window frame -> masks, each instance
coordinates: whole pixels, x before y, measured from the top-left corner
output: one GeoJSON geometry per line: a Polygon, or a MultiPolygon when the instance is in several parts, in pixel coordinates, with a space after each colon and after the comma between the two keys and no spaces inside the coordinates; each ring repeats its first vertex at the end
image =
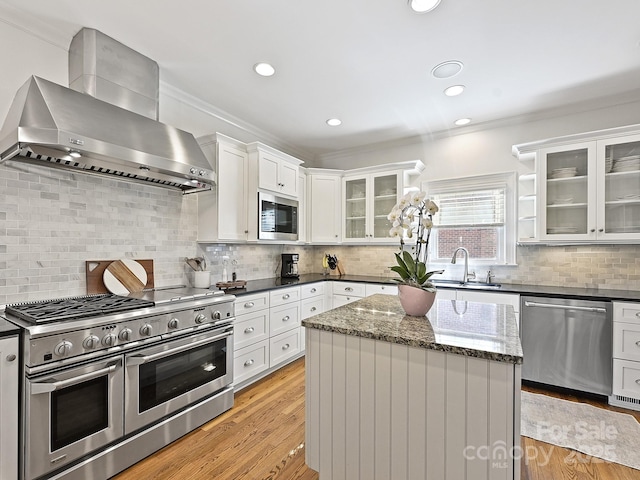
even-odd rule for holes
{"type": "MultiPolygon", "coordinates": [[[[517,171],[454,178],[421,182],[421,190],[425,191],[429,198],[436,194],[460,192],[500,188],[505,188],[504,209],[504,241],[497,244],[496,260],[471,259],[476,265],[516,265],[517,215],[517,171]]],[[[450,263],[444,258],[434,258],[434,246],[437,242],[438,228],[435,226],[429,248],[429,258],[433,258],[432,264],[443,264],[450,263]]],[[[488,228],[479,223],[478,228],[488,228]]]]}

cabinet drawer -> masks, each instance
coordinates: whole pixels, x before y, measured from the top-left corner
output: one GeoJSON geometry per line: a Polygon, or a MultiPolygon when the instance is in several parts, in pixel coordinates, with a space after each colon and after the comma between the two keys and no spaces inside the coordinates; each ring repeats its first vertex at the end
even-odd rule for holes
{"type": "Polygon", "coordinates": [[[318,298],[314,298],[306,299],[301,301],[301,320],[303,320],[317,314],[321,313],[325,311],[324,306],[324,297],[320,297],[318,298]]]}
{"type": "Polygon", "coordinates": [[[237,316],[234,322],[234,350],[240,349],[257,342],[269,338],[269,310],[263,310],[253,313],[237,316]]]}
{"type": "Polygon", "coordinates": [[[272,367],[294,356],[300,352],[300,328],[275,336],[270,339],[270,366],[272,367]]]}
{"type": "Polygon", "coordinates": [[[270,291],[270,306],[272,307],[289,303],[299,301],[300,299],[300,287],[293,287],[289,288],[281,288],[274,290],[270,291]]]}
{"type": "Polygon", "coordinates": [[[640,325],[640,303],[613,302],[613,318],[614,322],[621,322],[634,323],[640,325]]]}
{"type": "Polygon", "coordinates": [[[300,303],[299,302],[289,305],[285,305],[270,309],[269,330],[271,336],[281,333],[301,325],[300,314],[300,303]]]}
{"type": "Polygon", "coordinates": [[[234,383],[237,384],[262,372],[269,368],[269,340],[265,340],[245,348],[234,351],[234,383]]]}
{"type": "Polygon", "coordinates": [[[301,292],[301,299],[305,299],[321,295],[324,295],[325,289],[325,282],[319,282],[315,283],[300,286],[301,292]]]}
{"type": "Polygon", "coordinates": [[[640,363],[623,360],[613,359],[613,394],[616,395],[640,399],[640,363]]]}
{"type": "Polygon", "coordinates": [[[640,361],[640,324],[635,324],[618,322],[614,322],[613,327],[613,356],[616,358],[630,360],[640,361]]]}
{"type": "Polygon", "coordinates": [[[345,282],[335,281],[332,286],[332,290],[333,294],[342,295],[346,295],[358,297],[362,297],[366,296],[366,285],[362,283],[345,282]]]}
{"type": "Polygon", "coordinates": [[[341,295],[333,295],[332,300],[332,308],[336,308],[357,301],[364,297],[361,297],[357,296],[341,295]]]}
{"type": "Polygon", "coordinates": [[[261,293],[237,297],[234,303],[235,311],[236,316],[255,311],[265,309],[269,307],[269,293],[266,292],[261,293]]]}
{"type": "Polygon", "coordinates": [[[366,284],[365,288],[366,296],[377,294],[382,294],[397,295],[398,291],[398,287],[396,285],[374,284],[366,284]]]}

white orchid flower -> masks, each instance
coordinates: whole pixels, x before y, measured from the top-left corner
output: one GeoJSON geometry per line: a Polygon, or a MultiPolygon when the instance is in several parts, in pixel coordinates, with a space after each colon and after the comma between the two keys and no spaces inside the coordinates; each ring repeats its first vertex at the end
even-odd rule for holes
{"type": "Polygon", "coordinates": [[[388,214],[387,219],[391,222],[393,222],[398,219],[401,215],[401,210],[395,208],[388,214]]]}
{"type": "Polygon", "coordinates": [[[439,208],[436,203],[430,200],[429,201],[427,207],[429,213],[432,215],[438,212],[439,210],[439,208]]]}
{"type": "Polygon", "coordinates": [[[410,205],[411,199],[411,192],[409,192],[401,197],[398,203],[399,209],[403,209],[410,205]]]}
{"type": "Polygon", "coordinates": [[[411,229],[407,229],[405,236],[410,239],[413,238],[413,231],[411,229]]]}
{"type": "Polygon", "coordinates": [[[393,226],[389,231],[389,236],[392,237],[398,237],[402,235],[403,233],[403,229],[399,226],[393,226]]]}
{"type": "Polygon", "coordinates": [[[431,229],[433,227],[433,223],[431,219],[426,217],[422,219],[422,226],[427,229],[431,229]]]}
{"type": "Polygon", "coordinates": [[[410,192],[410,204],[414,206],[418,206],[424,199],[426,195],[426,192],[418,191],[413,191],[415,192],[410,192]]]}

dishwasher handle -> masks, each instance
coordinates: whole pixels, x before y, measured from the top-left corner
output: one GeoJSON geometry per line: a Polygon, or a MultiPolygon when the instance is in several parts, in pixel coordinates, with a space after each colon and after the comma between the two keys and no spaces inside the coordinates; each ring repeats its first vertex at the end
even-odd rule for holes
{"type": "Polygon", "coordinates": [[[602,313],[606,313],[607,311],[605,308],[599,307],[573,306],[567,305],[552,304],[526,301],[523,304],[527,307],[552,308],[556,309],[584,311],[602,313]]]}

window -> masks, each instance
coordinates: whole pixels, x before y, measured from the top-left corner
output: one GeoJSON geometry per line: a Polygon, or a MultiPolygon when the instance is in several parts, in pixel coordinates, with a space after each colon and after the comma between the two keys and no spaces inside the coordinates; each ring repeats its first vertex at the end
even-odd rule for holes
{"type": "Polygon", "coordinates": [[[439,205],[439,213],[433,217],[434,225],[430,242],[429,262],[434,263],[449,263],[456,248],[464,247],[469,251],[469,255],[473,262],[494,265],[515,264],[515,173],[506,173],[456,179],[435,181],[423,184],[423,189],[427,191],[428,196],[439,205]]]}

